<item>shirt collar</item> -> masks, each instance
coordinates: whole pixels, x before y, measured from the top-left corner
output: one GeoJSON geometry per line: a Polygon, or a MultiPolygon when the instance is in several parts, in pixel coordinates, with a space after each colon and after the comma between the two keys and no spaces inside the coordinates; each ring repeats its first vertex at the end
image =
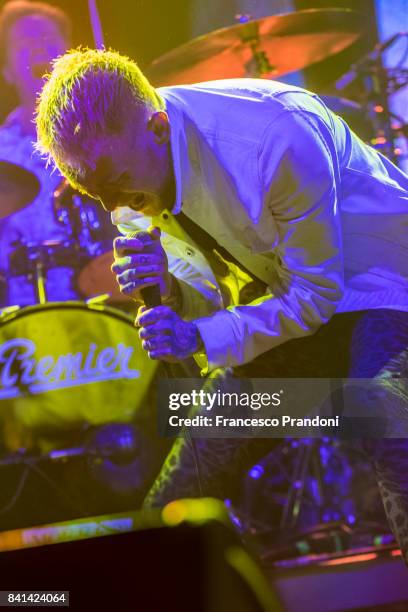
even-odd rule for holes
{"type": "Polygon", "coordinates": [[[172,100],[172,94],[170,90],[166,88],[161,88],[159,92],[165,102],[165,109],[169,117],[170,125],[170,141],[173,165],[176,190],[175,201],[173,206],[170,210],[173,215],[177,215],[181,210],[188,191],[188,187],[191,177],[191,169],[188,154],[188,148],[185,121],[182,109],[177,107],[176,100],[172,100]]]}

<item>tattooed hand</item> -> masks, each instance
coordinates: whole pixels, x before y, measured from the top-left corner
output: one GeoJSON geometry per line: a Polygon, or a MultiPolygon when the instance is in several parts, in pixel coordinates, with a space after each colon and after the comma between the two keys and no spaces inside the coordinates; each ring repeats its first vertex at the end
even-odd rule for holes
{"type": "Polygon", "coordinates": [[[170,308],[166,306],[160,306],[150,309],[143,307],[139,309],[135,324],[140,327],[139,336],[142,341],[142,347],[147,351],[150,358],[171,362],[175,362],[185,359],[193,354],[201,347],[202,343],[197,327],[194,322],[189,321],[185,321],[175,312],[170,308]]]}
{"type": "Polygon", "coordinates": [[[134,237],[125,236],[116,238],[114,242],[114,263],[111,268],[116,277],[121,292],[137,301],[144,301],[140,291],[147,287],[158,284],[160,288],[161,298],[165,299],[171,296],[172,284],[172,278],[168,270],[168,260],[160,241],[160,229],[151,225],[146,231],[151,237],[151,241],[147,244],[134,237]]]}

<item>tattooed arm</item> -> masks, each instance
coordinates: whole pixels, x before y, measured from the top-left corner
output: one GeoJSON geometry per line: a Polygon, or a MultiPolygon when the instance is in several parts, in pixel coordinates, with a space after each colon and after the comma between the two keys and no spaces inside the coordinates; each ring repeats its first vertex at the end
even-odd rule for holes
{"type": "Polygon", "coordinates": [[[155,308],[149,309],[145,307],[140,308],[138,314],[136,321],[136,325],[140,327],[139,336],[142,341],[142,347],[147,351],[150,358],[173,362],[182,360],[187,358],[203,348],[202,340],[197,327],[194,321],[185,321],[173,310],[167,306],[159,306],[155,308]]]}

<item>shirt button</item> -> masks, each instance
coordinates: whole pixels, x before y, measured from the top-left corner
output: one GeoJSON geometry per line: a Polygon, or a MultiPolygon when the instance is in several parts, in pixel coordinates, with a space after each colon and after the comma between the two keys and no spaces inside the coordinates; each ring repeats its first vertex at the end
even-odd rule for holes
{"type": "Polygon", "coordinates": [[[192,257],[194,254],[194,252],[191,248],[187,248],[186,251],[186,255],[190,257],[192,257]]]}

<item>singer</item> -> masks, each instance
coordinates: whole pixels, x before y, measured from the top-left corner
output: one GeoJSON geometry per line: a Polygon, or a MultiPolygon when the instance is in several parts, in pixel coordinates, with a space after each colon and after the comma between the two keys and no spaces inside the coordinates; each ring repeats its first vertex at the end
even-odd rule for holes
{"type": "MultiPolygon", "coordinates": [[[[39,148],[52,159],[74,187],[100,200],[126,236],[117,240],[114,269],[122,291],[140,301],[142,289],[159,284],[164,304],[140,310],[137,318],[144,347],[152,358],[174,362],[194,355],[205,373],[210,372],[227,385],[238,376],[324,377],[364,377],[388,381],[389,402],[400,402],[402,419],[407,412],[406,394],[396,388],[407,369],[408,330],[407,227],[407,175],[360,140],[339,117],[330,112],[314,93],[273,81],[242,79],[154,89],[134,62],[111,51],[78,50],[59,57],[39,99],[37,122],[39,148]],[[138,240],[135,230],[146,230],[151,239],[138,240]]],[[[408,439],[371,439],[364,445],[373,460],[389,521],[408,560],[408,439]]],[[[178,439],[151,491],[147,503],[158,505],[178,496],[195,494],[193,457],[186,440],[178,439]]],[[[197,448],[206,494],[216,492],[215,481],[221,473],[232,473],[250,442],[235,440],[200,440],[197,448]]]]}

